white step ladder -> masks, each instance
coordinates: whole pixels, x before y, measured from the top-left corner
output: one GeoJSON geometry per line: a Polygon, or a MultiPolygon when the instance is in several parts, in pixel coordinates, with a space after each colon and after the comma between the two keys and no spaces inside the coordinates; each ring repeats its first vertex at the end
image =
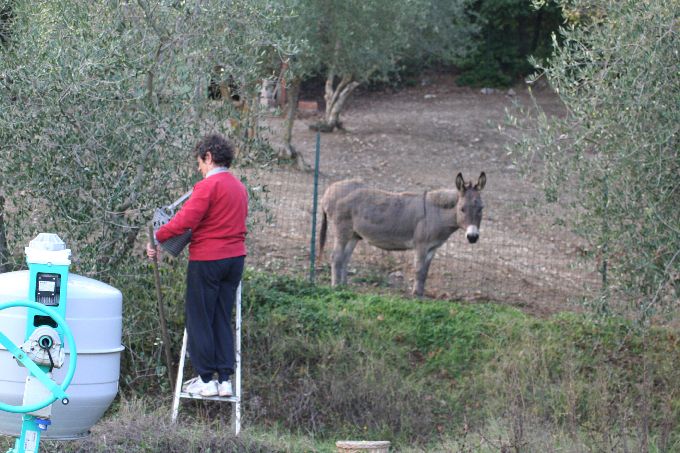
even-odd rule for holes
{"type": "Polygon", "coordinates": [[[241,284],[239,283],[236,294],[234,343],[235,347],[235,365],[234,374],[232,377],[232,384],[233,396],[229,397],[203,397],[199,395],[193,395],[182,391],[184,367],[187,350],[187,335],[186,328],[184,332],[182,346],[175,387],[172,409],[172,422],[174,423],[178,416],[180,399],[184,398],[228,402],[232,403],[232,428],[235,435],[239,435],[241,427],[241,328],[242,321],[241,300],[241,284]]]}

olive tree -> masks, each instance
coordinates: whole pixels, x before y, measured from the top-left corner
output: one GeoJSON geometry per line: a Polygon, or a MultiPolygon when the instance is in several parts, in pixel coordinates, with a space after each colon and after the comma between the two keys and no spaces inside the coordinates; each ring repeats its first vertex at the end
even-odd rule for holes
{"type": "MultiPolygon", "coordinates": [[[[213,66],[222,65],[246,93],[256,93],[262,70],[261,48],[277,48],[268,31],[269,20],[254,1],[234,0],[157,1],[153,0],[86,2],[71,0],[0,0],[0,12],[11,3],[11,23],[4,25],[6,40],[0,48],[0,264],[14,269],[23,265],[23,247],[39,232],[57,232],[74,251],[72,270],[110,283],[122,290],[126,301],[124,339],[126,346],[122,382],[140,389],[144,382],[168,386],[160,357],[161,348],[153,337],[157,327],[152,277],[141,252],[153,208],[170,202],[194,183],[196,164],[190,153],[197,140],[208,131],[231,135],[229,102],[210,101],[206,95],[213,66]]],[[[176,343],[181,337],[181,303],[168,304],[169,323],[176,343]]],[[[161,268],[170,281],[181,281],[181,259],[161,268]]],[[[179,285],[171,285],[168,300],[180,302],[179,285]]],[[[243,153],[241,137],[232,137],[243,153]]],[[[237,163],[248,157],[240,154],[237,163]]]]}
{"type": "Polygon", "coordinates": [[[246,88],[256,92],[255,80],[259,80],[258,45],[276,46],[266,34],[266,18],[246,1],[163,2],[146,0],[84,3],[64,0],[45,2],[13,1],[11,40],[1,51],[0,65],[0,125],[2,178],[0,194],[6,198],[5,219],[10,253],[38,229],[49,228],[63,233],[79,252],[79,261],[91,273],[109,275],[130,253],[152,209],[189,185],[193,166],[189,151],[200,135],[208,131],[230,132],[226,115],[205,97],[211,68],[219,61],[246,88]]]}
{"type": "Polygon", "coordinates": [[[647,322],[660,308],[676,305],[680,297],[680,150],[678,141],[680,86],[677,65],[680,45],[677,32],[677,4],[671,0],[643,1],[635,0],[613,1],[561,0],[560,4],[569,23],[561,29],[562,44],[554,43],[556,49],[552,57],[538,66],[566,106],[566,115],[561,118],[540,116],[538,138],[524,140],[520,148],[528,157],[544,163],[546,193],[554,200],[565,194],[574,196],[576,227],[592,245],[593,254],[599,259],[604,291],[597,307],[605,312],[612,308],[612,295],[631,301],[640,321],[647,322]]]}
{"type": "Polygon", "coordinates": [[[321,66],[325,72],[326,78],[324,96],[326,103],[324,119],[319,126],[321,130],[330,131],[341,126],[340,115],[350,94],[360,84],[372,79],[385,78],[405,56],[422,56],[426,52],[444,57],[450,62],[465,54],[470,45],[472,27],[467,20],[464,8],[466,0],[442,2],[434,0],[404,0],[399,2],[389,1],[362,2],[358,1],[336,2],[331,1],[321,2],[321,19],[313,31],[321,66]]]}
{"type": "Polygon", "coordinates": [[[324,89],[325,111],[323,120],[314,127],[322,131],[332,131],[337,127],[342,127],[340,116],[352,92],[362,83],[386,78],[395,71],[403,60],[455,62],[471,50],[475,28],[464,11],[469,0],[412,0],[388,1],[380,0],[365,2],[352,0],[340,2],[328,0],[285,0],[275,28],[292,43],[293,54],[286,56],[290,87],[284,134],[285,152],[290,158],[298,156],[291,142],[300,83],[307,77],[323,73],[326,80],[324,89]]]}

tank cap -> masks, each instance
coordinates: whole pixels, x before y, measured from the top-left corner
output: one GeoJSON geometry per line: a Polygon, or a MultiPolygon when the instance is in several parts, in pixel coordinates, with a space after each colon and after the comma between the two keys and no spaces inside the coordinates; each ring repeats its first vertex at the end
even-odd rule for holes
{"type": "Polygon", "coordinates": [[[25,247],[26,261],[30,264],[65,265],[71,265],[70,259],[71,250],[66,248],[65,243],[61,240],[57,234],[49,233],[41,233],[30,242],[28,247],[25,247]]]}
{"type": "Polygon", "coordinates": [[[61,251],[66,249],[66,245],[60,238],[57,234],[51,233],[39,233],[38,236],[29,242],[29,248],[38,250],[51,251],[61,251]]]}

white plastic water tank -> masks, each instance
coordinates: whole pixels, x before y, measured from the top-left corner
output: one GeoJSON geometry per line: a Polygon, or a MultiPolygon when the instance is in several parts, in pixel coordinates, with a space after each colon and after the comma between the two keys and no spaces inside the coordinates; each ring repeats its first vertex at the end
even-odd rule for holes
{"type": "MultiPolygon", "coordinates": [[[[57,400],[52,407],[52,424],[40,437],[47,439],[71,439],[86,436],[89,430],[102,416],[117,394],[120,369],[120,355],[124,348],[121,344],[122,328],[122,295],[120,291],[99,281],[74,274],[68,274],[66,320],[73,334],[77,349],[77,365],[74,377],[66,392],[70,398],[70,403],[65,406],[57,400]]],[[[13,405],[21,405],[27,371],[25,367],[20,367],[5,348],[0,344],[0,401],[13,405]]],[[[27,299],[29,287],[29,271],[18,271],[0,274],[0,303],[27,299]]],[[[0,311],[0,330],[16,345],[23,344],[26,328],[26,309],[21,306],[0,311]]],[[[0,433],[17,437],[21,430],[21,415],[0,411],[0,433]]],[[[54,377],[57,382],[63,382],[69,358],[69,350],[66,346],[66,361],[63,368],[54,370],[54,377]]]]}

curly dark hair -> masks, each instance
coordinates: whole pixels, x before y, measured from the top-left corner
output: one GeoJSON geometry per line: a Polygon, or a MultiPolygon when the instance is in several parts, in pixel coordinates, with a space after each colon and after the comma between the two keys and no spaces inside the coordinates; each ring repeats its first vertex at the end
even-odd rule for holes
{"type": "Polygon", "coordinates": [[[218,134],[211,134],[206,136],[200,141],[197,144],[194,149],[194,156],[198,157],[202,160],[205,160],[206,154],[210,151],[214,163],[219,166],[230,167],[234,157],[234,149],[230,142],[222,136],[218,134]]]}

